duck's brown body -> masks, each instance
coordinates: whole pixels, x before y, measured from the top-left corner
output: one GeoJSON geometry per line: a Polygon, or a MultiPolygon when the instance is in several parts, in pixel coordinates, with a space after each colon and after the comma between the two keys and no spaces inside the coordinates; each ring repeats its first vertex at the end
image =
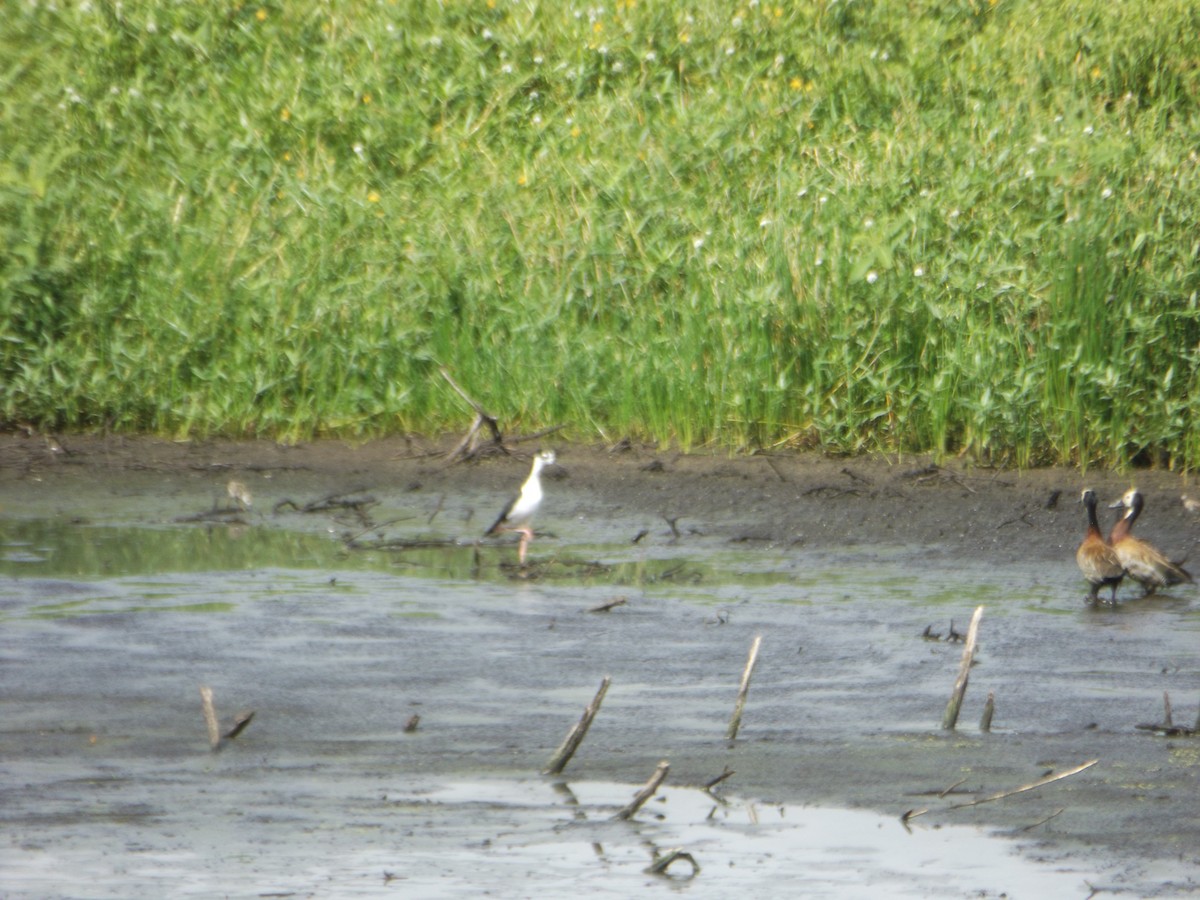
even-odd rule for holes
{"type": "Polygon", "coordinates": [[[1089,586],[1089,600],[1097,604],[1100,587],[1111,587],[1111,602],[1116,603],[1116,591],[1125,574],[1125,569],[1114,550],[1105,540],[1100,529],[1096,511],[1097,499],[1095,492],[1086,488],[1082,493],[1081,500],[1087,510],[1088,522],[1087,532],[1076,553],[1077,564],[1089,586]]]}
{"type": "Polygon", "coordinates": [[[1140,583],[1144,590],[1144,596],[1149,596],[1159,588],[1181,583],[1193,583],[1192,575],[1176,563],[1171,561],[1155,547],[1132,534],[1133,525],[1144,507],[1144,499],[1136,489],[1131,489],[1111,508],[1123,508],[1127,511],[1110,532],[1109,542],[1127,575],[1140,583]]]}

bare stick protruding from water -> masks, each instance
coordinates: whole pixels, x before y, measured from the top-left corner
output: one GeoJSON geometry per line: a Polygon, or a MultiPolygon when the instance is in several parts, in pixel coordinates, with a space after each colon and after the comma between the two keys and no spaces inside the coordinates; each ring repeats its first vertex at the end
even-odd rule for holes
{"type": "Polygon", "coordinates": [[[203,713],[208,733],[211,750],[217,750],[221,739],[217,715],[215,709],[212,689],[207,686],[200,686],[203,713]]]}
{"type": "Polygon", "coordinates": [[[229,730],[222,734],[220,728],[214,702],[212,689],[207,686],[200,686],[200,690],[203,712],[210,742],[210,748],[214,751],[219,750],[224,743],[237,737],[250,723],[253,719],[255,714],[253,710],[244,711],[237,714],[231,723],[229,730]]]}
{"type": "Polygon", "coordinates": [[[1097,764],[1100,760],[1096,759],[1087,762],[1067,771],[1045,777],[1027,785],[1011,790],[1002,792],[969,802],[950,806],[947,810],[963,809],[998,800],[1039,788],[1046,785],[1079,773],[1097,764]]]}
{"type": "Polygon", "coordinates": [[[557,750],[544,770],[542,774],[555,775],[561,773],[582,742],[602,703],[611,682],[611,677],[605,676],[595,696],[585,709],[580,719],[569,731],[561,746],[557,750]]]}
{"type": "Polygon", "coordinates": [[[1165,690],[1163,693],[1164,709],[1164,726],[1169,729],[1173,727],[1173,719],[1171,703],[1169,697],[1169,693],[1165,690]]]}
{"type": "Polygon", "coordinates": [[[978,628],[984,607],[979,605],[973,614],[966,639],[959,670],[951,697],[944,714],[942,724],[942,729],[951,730],[955,728],[967,686],[975,652],[978,628]]]}
{"type": "Polygon", "coordinates": [[[736,738],[739,728],[750,684],[752,672],[755,665],[762,639],[761,635],[755,638],[751,648],[746,666],[743,673],[734,712],[727,730],[727,739],[732,740],[736,738]]]}
{"type": "Polygon", "coordinates": [[[627,820],[633,817],[643,804],[651,798],[665,779],[669,771],[669,764],[668,760],[662,760],[658,765],[654,773],[649,780],[637,793],[631,802],[613,817],[617,819],[627,820]]]}
{"type": "Polygon", "coordinates": [[[989,692],[985,704],[980,723],[980,731],[984,733],[990,733],[992,721],[994,715],[995,703],[994,692],[989,692]]]}

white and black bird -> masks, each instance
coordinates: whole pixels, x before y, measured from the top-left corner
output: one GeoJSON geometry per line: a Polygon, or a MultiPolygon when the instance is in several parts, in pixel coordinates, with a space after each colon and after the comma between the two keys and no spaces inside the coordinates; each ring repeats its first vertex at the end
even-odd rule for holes
{"type": "Polygon", "coordinates": [[[518,561],[524,565],[527,546],[535,536],[531,526],[532,518],[543,500],[543,493],[540,477],[542,470],[555,462],[555,455],[552,450],[538,452],[534,457],[529,475],[521,487],[519,492],[507,505],[492,526],[485,532],[485,536],[506,532],[515,532],[521,535],[518,551],[518,561]]]}

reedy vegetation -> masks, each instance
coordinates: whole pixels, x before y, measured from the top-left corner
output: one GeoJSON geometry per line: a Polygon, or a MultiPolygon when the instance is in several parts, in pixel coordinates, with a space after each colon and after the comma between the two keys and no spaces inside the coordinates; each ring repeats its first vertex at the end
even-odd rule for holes
{"type": "Polygon", "coordinates": [[[288,437],[462,428],[467,414],[436,372],[439,364],[514,428],[569,422],[579,440],[630,434],[688,446],[805,445],[850,452],[868,449],[959,452],[1010,463],[1200,464],[1200,207],[1198,9],[1193,1],[833,0],[786,4],[630,0],[592,7],[525,0],[227,3],[25,1],[8,10],[0,39],[0,230],[0,419],[59,427],[288,437]]]}

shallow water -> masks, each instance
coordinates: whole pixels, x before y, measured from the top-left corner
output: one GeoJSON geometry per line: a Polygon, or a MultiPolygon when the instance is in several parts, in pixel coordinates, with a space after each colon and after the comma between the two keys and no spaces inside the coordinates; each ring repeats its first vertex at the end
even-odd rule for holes
{"type": "Polygon", "coordinates": [[[515,569],[511,543],[475,544],[469,510],[484,498],[438,499],[436,510],[390,497],[371,516],[387,528],[326,516],[244,514],[242,523],[177,524],[177,516],[206,509],[208,498],[151,482],[117,497],[57,496],[36,510],[14,503],[0,523],[0,645],[3,770],[0,884],[6,896],[368,896],[392,887],[409,896],[518,896],[595,891],[621,897],[649,882],[712,898],[751,886],[821,896],[1088,896],[1090,884],[1143,893],[1192,889],[1197,880],[1196,744],[1153,737],[1132,727],[1161,717],[1162,690],[1171,690],[1182,722],[1200,693],[1200,613],[1192,593],[1090,610],[1069,559],[1060,568],[960,559],[934,548],[872,547],[825,551],[715,538],[636,519],[557,518],[533,545],[529,571],[515,569]],[[985,605],[980,652],[958,732],[938,729],[962,645],[922,639],[923,629],[963,631],[975,605],[985,605]],[[606,674],[613,685],[562,786],[537,774],[606,674]],[[209,752],[198,686],[211,685],[222,720],[252,708],[253,723],[218,753],[209,752]],[[662,758],[673,765],[667,787],[628,824],[608,821],[662,758]],[[723,738],[747,652],[756,634],[764,639],[738,741],[723,738]],[[1099,758],[1096,767],[1050,787],[966,810],[948,808],[1099,758]],[[701,868],[675,863],[667,880],[643,873],[655,849],[684,847],[701,868]],[[348,551],[344,534],[365,542],[401,537],[437,546],[348,551]],[[998,700],[994,733],[980,734],[975,724],[988,691],[998,700]],[[722,802],[694,788],[730,767],[738,773],[718,789],[722,802]],[[931,809],[905,831],[898,816],[914,807],[931,809]],[[995,828],[1020,836],[1026,850],[992,835],[995,828]],[[587,610],[623,598],[606,614],[587,610]]]}

